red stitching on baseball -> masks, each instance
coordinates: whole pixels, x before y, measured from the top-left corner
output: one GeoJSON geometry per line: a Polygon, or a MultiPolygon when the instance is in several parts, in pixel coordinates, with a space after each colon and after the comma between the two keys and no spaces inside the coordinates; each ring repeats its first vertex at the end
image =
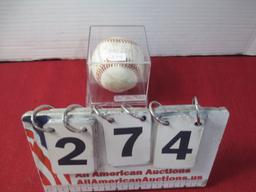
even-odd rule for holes
{"type": "Polygon", "coordinates": [[[133,41],[126,39],[115,37],[113,38],[105,39],[104,42],[111,43],[129,43],[135,45],[137,45],[137,43],[133,41]]]}
{"type": "Polygon", "coordinates": [[[101,78],[104,71],[112,67],[124,67],[131,70],[139,76],[140,74],[139,68],[137,64],[126,64],[114,63],[111,63],[107,64],[102,64],[97,67],[96,74],[96,79],[99,83],[101,80],[101,78]]]}

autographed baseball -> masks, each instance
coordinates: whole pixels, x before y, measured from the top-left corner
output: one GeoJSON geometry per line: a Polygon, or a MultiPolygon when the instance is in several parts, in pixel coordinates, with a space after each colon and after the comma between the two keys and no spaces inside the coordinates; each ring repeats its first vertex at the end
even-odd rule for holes
{"type": "Polygon", "coordinates": [[[135,87],[138,82],[142,80],[144,68],[144,56],[143,52],[139,46],[134,42],[130,40],[119,37],[111,37],[100,42],[96,47],[92,55],[90,68],[94,78],[99,85],[108,90],[115,93],[120,93],[126,91],[135,87]]]}

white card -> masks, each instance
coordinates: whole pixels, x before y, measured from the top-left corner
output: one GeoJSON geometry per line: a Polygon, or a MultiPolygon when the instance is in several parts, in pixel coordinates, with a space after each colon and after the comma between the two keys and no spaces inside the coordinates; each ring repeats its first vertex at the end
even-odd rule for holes
{"type": "Polygon", "coordinates": [[[146,111],[142,114],[146,116],[146,121],[142,121],[138,119],[133,117],[126,113],[122,113],[110,114],[116,120],[112,124],[107,121],[102,119],[106,147],[107,159],[108,163],[113,166],[126,166],[144,164],[148,163],[150,161],[151,141],[151,118],[150,113],[146,111]]]}
{"type": "Polygon", "coordinates": [[[126,61],[126,53],[109,53],[105,56],[107,60],[108,61],[126,61]]]}
{"type": "Polygon", "coordinates": [[[45,133],[45,136],[48,148],[49,155],[53,169],[57,173],[67,174],[86,173],[90,173],[95,170],[94,155],[94,150],[93,141],[95,118],[90,118],[88,119],[78,120],[71,124],[75,127],[86,127],[88,131],[81,133],[75,133],[70,131],[65,127],[61,121],[55,122],[50,122],[47,126],[54,128],[56,132],[50,133],[45,133]]]}
{"type": "Polygon", "coordinates": [[[154,154],[154,158],[153,163],[155,167],[160,168],[191,168],[195,163],[200,143],[202,135],[204,129],[203,124],[199,126],[195,126],[196,119],[194,114],[192,118],[192,114],[175,113],[163,119],[170,121],[168,126],[163,125],[159,123],[156,124],[156,133],[154,154]]]}

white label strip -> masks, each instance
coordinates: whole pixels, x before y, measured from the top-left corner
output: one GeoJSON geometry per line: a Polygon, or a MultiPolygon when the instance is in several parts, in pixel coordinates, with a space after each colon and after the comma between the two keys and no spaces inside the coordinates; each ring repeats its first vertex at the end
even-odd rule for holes
{"type": "Polygon", "coordinates": [[[114,101],[117,102],[133,101],[145,101],[147,97],[145,96],[147,95],[117,95],[115,96],[114,97],[114,101]]]}

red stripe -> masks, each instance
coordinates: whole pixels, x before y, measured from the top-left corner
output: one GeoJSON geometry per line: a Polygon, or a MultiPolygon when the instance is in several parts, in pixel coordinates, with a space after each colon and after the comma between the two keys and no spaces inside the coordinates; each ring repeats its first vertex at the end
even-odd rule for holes
{"type": "Polygon", "coordinates": [[[51,185],[51,183],[43,173],[39,170],[39,175],[44,186],[45,185],[51,185]]]}
{"type": "Polygon", "coordinates": [[[72,185],[71,181],[71,178],[69,174],[64,174],[64,176],[70,185],[71,183],[72,185]]]}
{"type": "Polygon", "coordinates": [[[34,139],[34,133],[30,130],[25,129],[25,134],[26,132],[27,137],[34,139]]]}
{"type": "MultiPolygon", "coordinates": [[[[38,146],[36,142],[33,144],[30,143],[31,150],[36,154],[39,159],[45,166],[50,172],[54,178],[57,185],[61,185],[62,184],[60,180],[54,172],[53,173],[52,167],[50,161],[47,156],[45,156],[43,152],[39,146],[38,146]]],[[[34,139],[34,135],[33,131],[26,129],[26,133],[27,137],[34,139]]],[[[71,184],[71,179],[69,175],[64,175],[67,181],[71,184]]],[[[40,176],[41,178],[41,175],[40,176]]],[[[42,179],[43,181],[43,178],[42,179]]]]}
{"type": "Polygon", "coordinates": [[[33,148],[32,148],[34,152],[38,157],[41,162],[46,166],[51,173],[54,178],[57,185],[60,185],[61,183],[61,182],[55,173],[53,172],[50,161],[44,154],[40,147],[36,144],[38,143],[34,143],[33,148]]]}
{"type": "Polygon", "coordinates": [[[32,147],[33,151],[38,157],[43,164],[50,170],[51,170],[51,164],[48,158],[46,157],[41,149],[37,144],[38,143],[34,143],[34,145],[32,147]]]}
{"type": "MultiPolygon", "coordinates": [[[[39,175],[41,179],[43,185],[53,185],[51,183],[46,176],[42,173],[40,169],[38,169],[39,175]]],[[[33,145],[29,142],[29,143],[31,150],[33,149],[33,145]]],[[[36,155],[37,155],[35,152],[33,153],[36,155]]]]}

